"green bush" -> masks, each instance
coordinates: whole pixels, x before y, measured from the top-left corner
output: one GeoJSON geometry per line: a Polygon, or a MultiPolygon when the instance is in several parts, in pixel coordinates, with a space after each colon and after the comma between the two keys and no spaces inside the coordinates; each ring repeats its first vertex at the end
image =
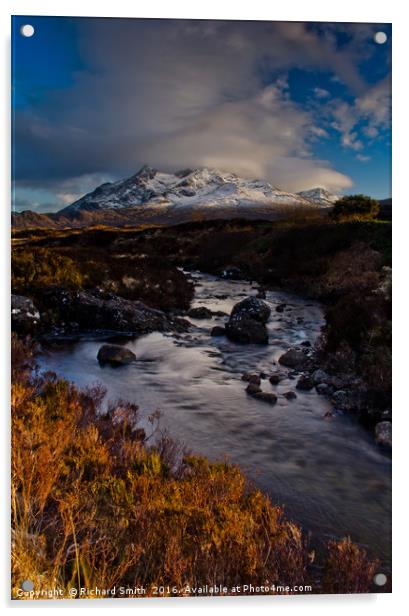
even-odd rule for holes
{"type": "Polygon", "coordinates": [[[372,220],[379,214],[380,206],[378,201],[362,194],[355,195],[349,195],[343,197],[336,202],[330,216],[337,220],[353,219],[362,220],[372,220]]]}

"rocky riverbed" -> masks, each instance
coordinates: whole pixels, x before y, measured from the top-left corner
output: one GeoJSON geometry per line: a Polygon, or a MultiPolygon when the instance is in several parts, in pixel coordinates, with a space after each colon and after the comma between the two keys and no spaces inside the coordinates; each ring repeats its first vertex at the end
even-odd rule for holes
{"type": "MultiPolygon", "coordinates": [[[[371,434],[350,417],[359,388],[352,375],[336,376],[326,373],[316,362],[313,349],[324,321],[320,304],[284,292],[268,291],[250,283],[191,272],[196,294],[191,308],[174,329],[168,321],[161,331],[141,332],[139,337],[126,342],[126,348],[134,354],[128,364],[118,368],[96,359],[103,342],[95,339],[84,339],[78,342],[46,346],[40,360],[42,368],[52,370],[83,387],[99,381],[107,388],[108,398],[125,398],[138,403],[146,416],[157,409],[162,411],[162,425],[194,451],[217,460],[227,455],[231,461],[239,464],[256,483],[270,494],[274,502],[284,503],[288,514],[313,532],[316,542],[333,536],[349,535],[387,563],[390,557],[390,539],[387,521],[390,515],[390,460],[386,451],[377,446],[371,434]],[[268,308],[254,318],[257,302],[245,298],[259,296],[268,308]],[[245,300],[245,311],[232,308],[245,300]]],[[[380,426],[377,439],[387,445],[388,431],[380,426]]]]}

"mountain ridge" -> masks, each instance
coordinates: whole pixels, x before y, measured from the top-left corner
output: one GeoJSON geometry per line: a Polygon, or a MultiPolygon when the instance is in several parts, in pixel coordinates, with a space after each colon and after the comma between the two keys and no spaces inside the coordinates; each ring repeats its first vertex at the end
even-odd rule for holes
{"type": "Polygon", "coordinates": [[[298,209],[324,211],[331,207],[338,197],[319,187],[298,193],[292,193],[278,188],[265,180],[242,178],[235,174],[212,168],[183,169],[174,173],[161,172],[145,164],[139,171],[127,178],[113,182],[105,182],[56,213],[40,213],[29,210],[12,214],[12,225],[16,228],[47,227],[55,228],[91,226],[100,224],[113,226],[152,225],[172,225],[195,220],[228,219],[237,218],[277,220],[298,209]]]}
{"type": "Polygon", "coordinates": [[[63,209],[59,213],[66,215],[78,210],[124,209],[142,206],[160,208],[166,207],[191,208],[226,207],[239,207],[288,205],[309,206],[314,205],[331,206],[337,197],[324,189],[318,188],[299,193],[293,193],[282,190],[263,180],[256,179],[252,180],[241,178],[234,173],[224,172],[214,168],[188,169],[172,173],[162,172],[145,165],[135,174],[126,179],[110,183],[104,183],[63,209]]]}

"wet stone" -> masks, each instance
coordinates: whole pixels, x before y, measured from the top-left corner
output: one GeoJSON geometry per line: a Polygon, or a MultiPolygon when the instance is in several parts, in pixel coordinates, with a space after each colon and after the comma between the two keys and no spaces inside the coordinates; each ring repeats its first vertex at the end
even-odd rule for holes
{"type": "Polygon", "coordinates": [[[277,400],[277,396],[274,394],[260,391],[260,392],[254,394],[254,398],[270,404],[272,405],[276,404],[277,400]]]}
{"type": "Polygon", "coordinates": [[[260,386],[254,383],[249,383],[249,384],[246,388],[246,393],[249,395],[253,396],[261,392],[262,391],[260,386]]]}
{"type": "Polygon", "coordinates": [[[241,378],[244,381],[258,385],[260,385],[261,381],[260,376],[256,374],[248,373],[244,373],[241,378]]]}

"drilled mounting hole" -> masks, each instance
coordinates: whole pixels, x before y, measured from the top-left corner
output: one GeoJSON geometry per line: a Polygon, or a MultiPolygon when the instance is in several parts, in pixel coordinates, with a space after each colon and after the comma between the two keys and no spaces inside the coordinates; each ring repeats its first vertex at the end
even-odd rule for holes
{"type": "Polygon", "coordinates": [[[26,24],[22,26],[21,25],[20,31],[21,35],[25,37],[31,37],[34,35],[35,31],[34,27],[30,24],[26,24]]]}
{"type": "Polygon", "coordinates": [[[387,37],[388,38],[386,33],[382,31],[375,32],[374,39],[377,44],[383,44],[387,41],[387,37]]]}

